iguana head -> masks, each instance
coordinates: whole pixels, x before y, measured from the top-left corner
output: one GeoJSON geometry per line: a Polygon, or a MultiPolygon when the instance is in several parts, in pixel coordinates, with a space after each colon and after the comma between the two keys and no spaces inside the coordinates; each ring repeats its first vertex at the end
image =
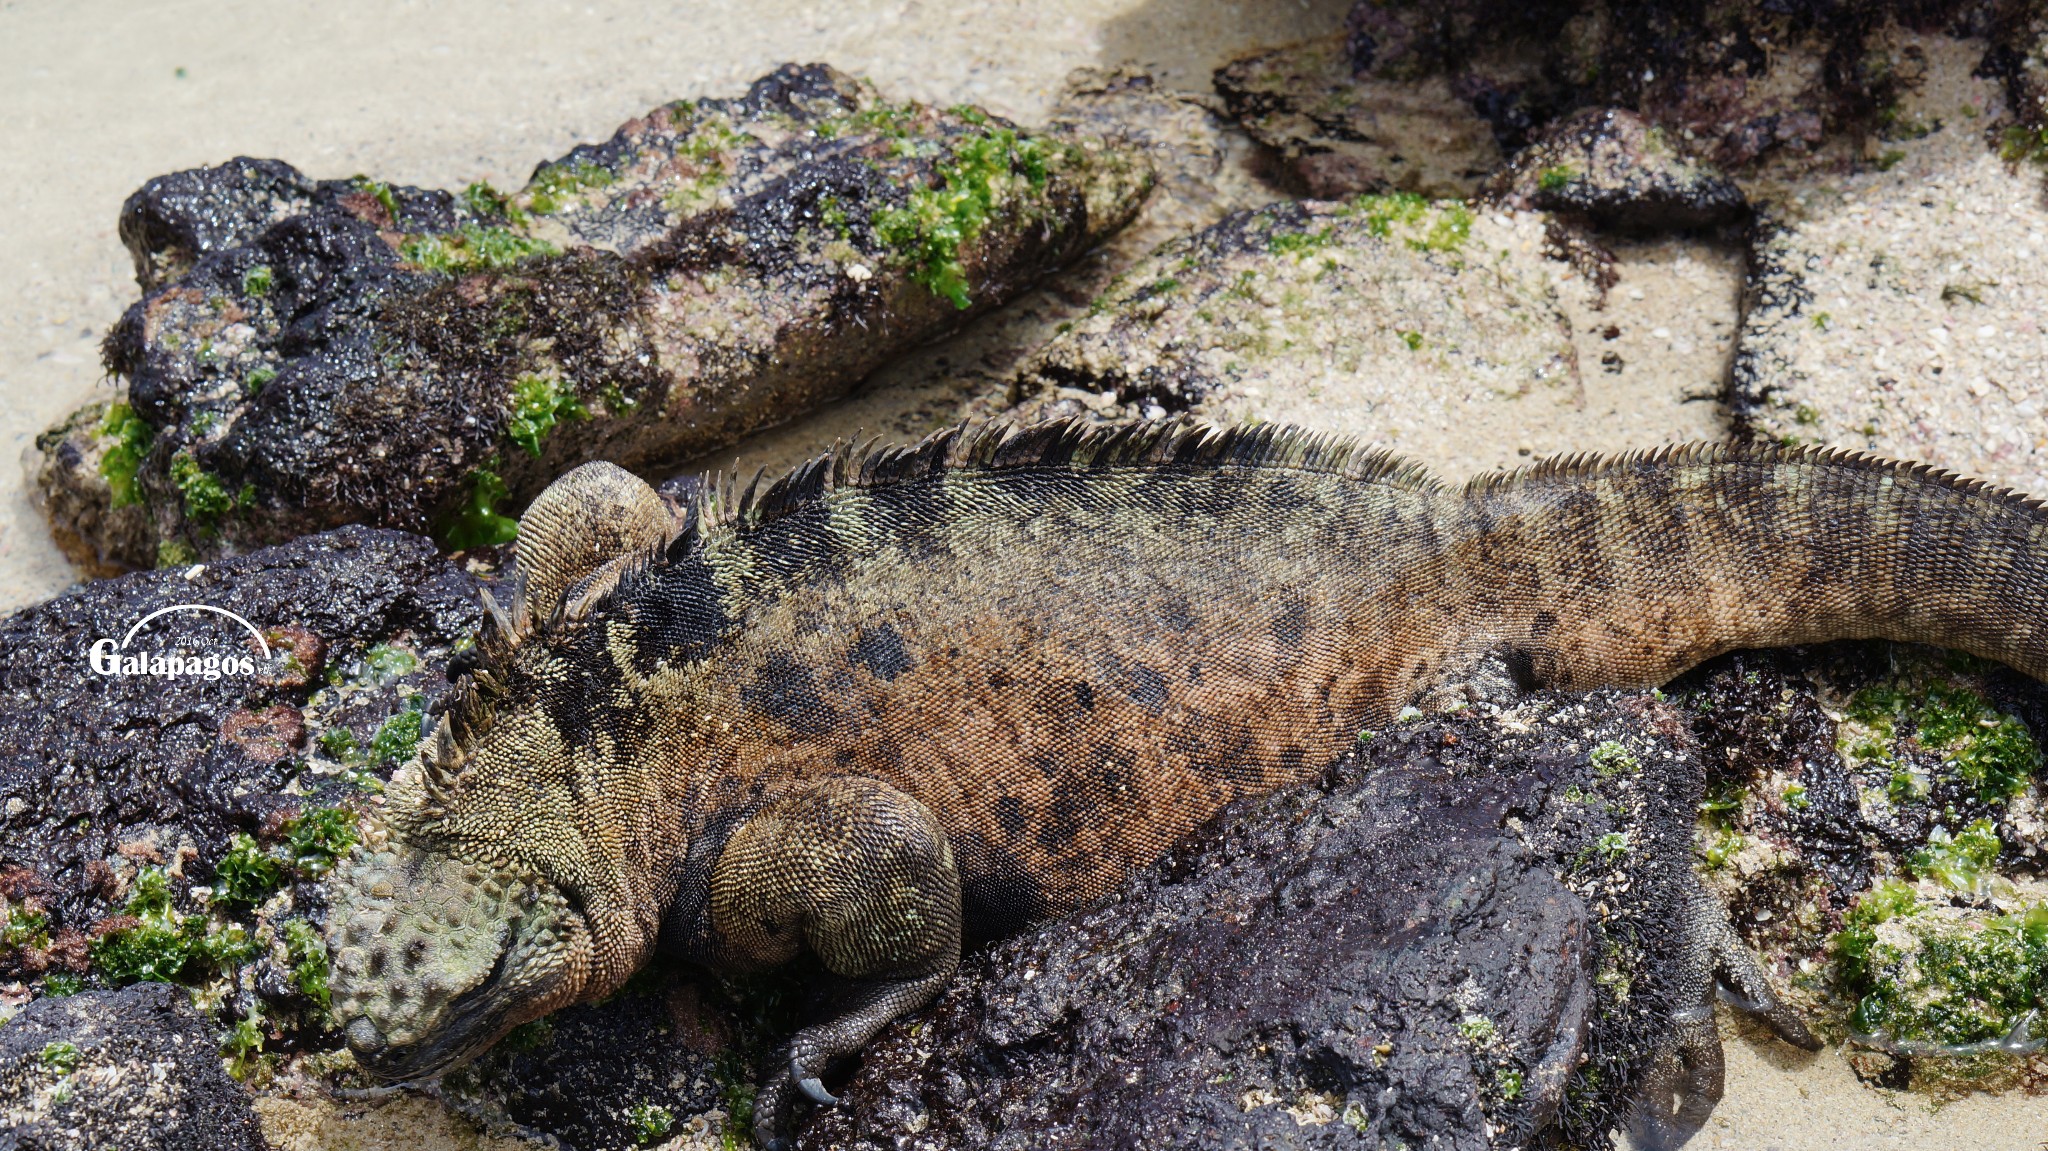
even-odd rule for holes
{"type": "Polygon", "coordinates": [[[543,703],[548,691],[588,688],[585,672],[554,662],[538,633],[584,597],[597,598],[626,562],[644,556],[671,536],[669,507],[646,483],[610,464],[585,464],[559,479],[530,504],[520,523],[518,595],[509,614],[490,601],[474,657],[461,667],[434,732],[388,786],[386,818],[333,878],[328,932],[333,1010],[361,1066],[382,1078],[402,1080],[431,1076],[479,1053],[514,1026],[623,983],[651,944],[652,913],[644,893],[627,880],[635,844],[620,839],[627,812],[592,804],[591,794],[611,795],[629,810],[640,793],[619,779],[598,778],[611,767],[608,757],[565,734],[543,703]]]}
{"type": "Polygon", "coordinates": [[[586,922],[557,888],[525,869],[394,844],[355,855],[335,876],[328,928],[333,1012],[362,1068],[382,1078],[401,1081],[429,1077],[475,1056],[513,1027],[580,999],[591,974],[591,947],[586,922]]]}

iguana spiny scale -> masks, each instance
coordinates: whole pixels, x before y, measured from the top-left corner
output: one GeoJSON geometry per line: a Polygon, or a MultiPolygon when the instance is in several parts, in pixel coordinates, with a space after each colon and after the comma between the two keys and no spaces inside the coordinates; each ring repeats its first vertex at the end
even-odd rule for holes
{"type": "MultiPolygon", "coordinates": [[[[363,1065],[392,1079],[429,1075],[475,1053],[517,1023],[614,990],[660,946],[724,968],[781,962],[807,946],[854,985],[845,1014],[800,1032],[760,1096],[761,1134],[771,1135],[791,1087],[825,1098],[814,1074],[938,992],[957,964],[961,937],[1048,919],[1104,894],[1229,800],[1300,781],[1404,706],[1504,670],[1525,684],[1651,686],[1725,650],[1868,636],[1937,643],[2048,675],[2048,513],[2039,502],[1925,467],[1830,450],[1693,445],[1609,459],[1573,457],[1449,489],[1392,457],[1298,430],[1157,424],[1114,430],[1055,423],[945,431],[910,449],[835,451],[762,490],[721,481],[682,517],[619,468],[589,464],[556,481],[522,518],[522,592],[508,613],[494,606],[437,730],[391,788],[388,824],[338,878],[330,926],[336,1010],[363,1065]]],[[[1813,1043],[1721,922],[1702,922],[1682,981],[1705,999],[1717,974],[1740,989],[1789,1040],[1813,1043]]],[[[1681,1139],[1720,1095],[1719,1039],[1694,1013],[1675,1021],[1680,1069],[1652,1084],[1681,1139]]]]}

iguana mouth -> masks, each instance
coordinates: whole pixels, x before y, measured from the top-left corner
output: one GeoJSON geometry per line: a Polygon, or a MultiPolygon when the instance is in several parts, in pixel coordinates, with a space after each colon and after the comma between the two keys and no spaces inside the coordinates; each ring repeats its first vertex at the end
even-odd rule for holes
{"type": "Polygon", "coordinates": [[[384,1081],[398,1083],[432,1078],[463,1063],[487,1049],[515,1024],[507,1021],[516,1004],[506,1001],[503,978],[506,959],[515,948],[509,942],[486,980],[474,990],[458,998],[450,1007],[446,1023],[420,1042],[394,1047],[369,1015],[359,1015],[347,1022],[343,1033],[362,1070],[384,1081]]]}

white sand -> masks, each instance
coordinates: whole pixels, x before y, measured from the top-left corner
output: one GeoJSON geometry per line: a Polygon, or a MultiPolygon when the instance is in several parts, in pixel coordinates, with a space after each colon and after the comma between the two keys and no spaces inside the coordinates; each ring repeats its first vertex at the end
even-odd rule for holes
{"type": "MultiPolygon", "coordinates": [[[[534,165],[670,97],[730,94],[779,61],[822,60],[868,75],[892,93],[946,102],[975,101],[1028,122],[1038,119],[1072,67],[1136,61],[1177,87],[1205,90],[1209,70],[1237,54],[1335,28],[1349,0],[1105,0],[996,0],[986,3],[886,0],[677,4],[630,13],[574,3],[372,0],[300,10],[249,0],[165,0],[148,6],[95,0],[0,0],[0,345],[0,433],[17,456],[42,429],[100,389],[96,341],[134,295],[129,261],[114,232],[120,201],[148,177],[241,154],[284,158],[317,178],[363,173],[398,182],[455,188],[479,178],[516,185],[534,165]]],[[[1729,1095],[1697,1146],[1794,1149],[1908,1147],[2035,1151],[2048,1136],[2048,1104],[2018,1097],[1966,1101],[1929,1116],[1923,1103],[1861,1088],[1836,1052],[1807,1058],[1780,1046],[1731,1042],[1729,1095]]],[[[73,578],[26,499],[20,470],[0,464],[0,611],[57,593],[73,578]]],[[[359,1133],[360,1146],[407,1146],[423,1151],[476,1144],[413,1106],[386,1109],[359,1133]]],[[[267,1107],[273,1137],[338,1146],[336,1131],[293,1106],[267,1107]]],[[[1704,342],[1733,326],[1733,299],[1724,317],[1687,316],[1704,342]]],[[[1630,374],[1660,358],[1647,344],[1629,356],[1630,374]]],[[[1701,391],[1705,380],[1672,378],[1677,397],[1701,391]]],[[[1628,317],[1655,300],[1615,308],[1628,317]]]]}

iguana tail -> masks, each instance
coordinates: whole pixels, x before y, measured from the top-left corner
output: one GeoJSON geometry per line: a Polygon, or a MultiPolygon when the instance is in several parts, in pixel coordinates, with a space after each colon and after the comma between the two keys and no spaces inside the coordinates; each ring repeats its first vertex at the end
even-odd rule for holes
{"type": "Polygon", "coordinates": [[[1452,531],[1480,644],[1494,644],[1535,683],[1569,689],[1656,685],[1724,651],[1853,638],[1884,638],[1958,648],[2048,681],[2048,507],[2042,501],[1929,467],[1834,449],[1782,449],[1748,444],[1673,447],[1614,459],[1569,458],[1471,482],[1452,531]]]}

